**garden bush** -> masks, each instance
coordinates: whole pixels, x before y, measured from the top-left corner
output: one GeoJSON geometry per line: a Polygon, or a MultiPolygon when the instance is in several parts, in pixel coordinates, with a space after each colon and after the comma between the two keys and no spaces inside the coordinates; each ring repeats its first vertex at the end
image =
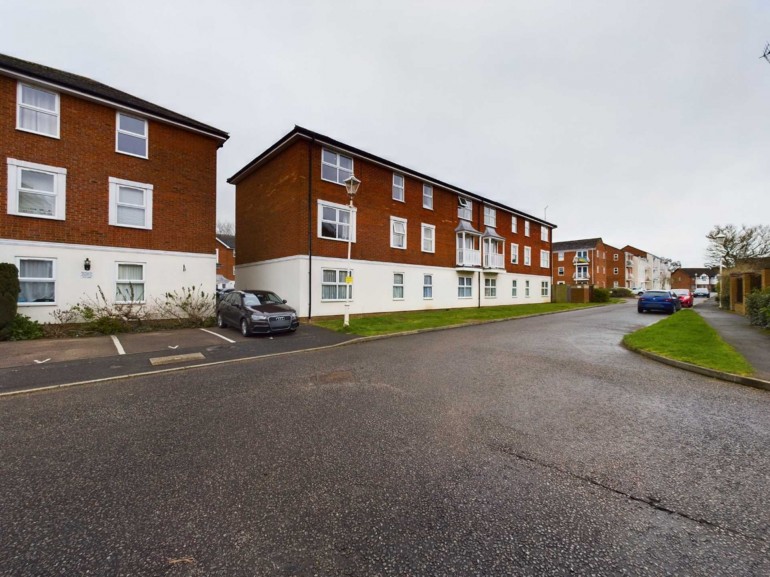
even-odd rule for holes
{"type": "Polygon", "coordinates": [[[591,298],[591,302],[598,303],[604,303],[609,302],[610,298],[610,290],[599,287],[595,287],[592,292],[591,298]]]}
{"type": "Polygon", "coordinates": [[[761,291],[756,290],[745,297],[745,306],[746,314],[751,324],[765,328],[770,328],[770,288],[761,291]]]}
{"type": "Polygon", "coordinates": [[[634,296],[630,289],[623,287],[617,287],[612,289],[610,293],[611,297],[616,298],[630,298],[634,296]]]}
{"type": "Polygon", "coordinates": [[[11,323],[15,320],[17,312],[17,302],[20,291],[20,285],[18,277],[18,269],[14,264],[8,263],[0,263],[0,340],[7,338],[11,323]]]}
{"type": "Polygon", "coordinates": [[[8,339],[12,341],[31,340],[42,338],[44,335],[44,331],[42,325],[36,321],[25,315],[17,315],[7,327],[8,339]]]}

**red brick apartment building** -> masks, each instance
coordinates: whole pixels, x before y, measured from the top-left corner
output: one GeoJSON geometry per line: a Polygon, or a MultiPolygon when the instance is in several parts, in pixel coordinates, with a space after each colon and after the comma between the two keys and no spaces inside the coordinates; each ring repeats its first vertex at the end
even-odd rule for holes
{"type": "Polygon", "coordinates": [[[217,283],[217,288],[229,288],[221,285],[226,285],[235,280],[235,235],[231,235],[217,234],[215,240],[216,265],[217,283]]]}
{"type": "Polygon", "coordinates": [[[295,306],[303,317],[341,315],[350,289],[350,312],[354,314],[390,311],[489,306],[520,303],[550,301],[550,255],[553,224],[312,131],[297,126],[229,179],[236,187],[236,228],[239,232],[236,286],[272,288],[295,306]],[[343,181],[354,174],[361,182],[351,208],[343,181]],[[346,257],[350,240],[351,264],[346,257]]]}
{"type": "Polygon", "coordinates": [[[50,312],[58,308],[66,308],[102,290],[109,300],[151,302],[154,297],[187,285],[213,288],[216,260],[210,242],[215,230],[217,151],[228,138],[227,133],[88,78],[0,54],[0,183],[6,187],[0,196],[0,261],[16,264],[20,272],[19,312],[41,322],[51,321],[50,312]]]}

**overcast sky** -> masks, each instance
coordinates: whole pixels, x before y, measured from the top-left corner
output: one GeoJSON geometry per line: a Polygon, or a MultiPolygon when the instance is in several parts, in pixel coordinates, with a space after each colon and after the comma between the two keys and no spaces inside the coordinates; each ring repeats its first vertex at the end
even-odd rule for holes
{"type": "MultiPolygon", "coordinates": [[[[770,38],[770,1],[610,1],[360,1],[134,0],[127,2],[76,0],[2,0],[0,7],[0,52],[86,76],[229,132],[232,137],[219,152],[218,218],[234,220],[234,189],[225,180],[297,124],[555,223],[554,241],[598,237],[617,248],[629,244],[694,268],[703,264],[707,233],[715,224],[770,224],[770,63],[759,58],[770,38]]],[[[367,202],[364,182],[356,202],[367,202]]]]}

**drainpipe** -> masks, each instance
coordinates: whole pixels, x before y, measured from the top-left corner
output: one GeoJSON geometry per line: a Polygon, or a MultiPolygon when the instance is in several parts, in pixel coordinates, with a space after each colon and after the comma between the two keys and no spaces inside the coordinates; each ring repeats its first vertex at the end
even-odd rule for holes
{"type": "Polygon", "coordinates": [[[308,315],[307,319],[309,322],[312,318],[312,258],[313,254],[312,249],[312,187],[312,154],[315,138],[313,137],[308,143],[308,194],[307,198],[308,218],[308,290],[308,315]]]}
{"type": "MultiPolygon", "coordinates": [[[[483,238],[479,236],[479,248],[481,264],[481,267],[478,272],[478,292],[477,299],[478,301],[477,308],[481,308],[481,295],[482,287],[483,265],[483,238]]],[[[481,225],[483,212],[483,203],[479,203],[479,210],[477,214],[477,230],[482,231],[481,225]]]]}

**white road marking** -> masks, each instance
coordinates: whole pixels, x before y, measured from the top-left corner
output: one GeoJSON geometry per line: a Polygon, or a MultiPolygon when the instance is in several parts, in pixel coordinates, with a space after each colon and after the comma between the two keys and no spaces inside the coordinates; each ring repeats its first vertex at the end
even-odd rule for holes
{"type": "Polygon", "coordinates": [[[218,337],[226,341],[231,343],[235,343],[236,341],[230,339],[222,335],[212,331],[205,329],[201,328],[200,330],[201,330],[208,333],[218,337]]]}
{"type": "Polygon", "coordinates": [[[126,354],[124,349],[117,337],[115,335],[111,335],[111,339],[112,339],[117,351],[119,355],[124,355],[126,354]]]}
{"type": "Polygon", "coordinates": [[[46,358],[48,359],[41,360],[43,361],[34,359],[34,362],[37,364],[42,364],[47,362],[51,360],[50,358],[46,358]]]}
{"type": "Polygon", "coordinates": [[[172,346],[169,345],[168,348],[174,350],[178,348],[178,345],[172,346]]]}

